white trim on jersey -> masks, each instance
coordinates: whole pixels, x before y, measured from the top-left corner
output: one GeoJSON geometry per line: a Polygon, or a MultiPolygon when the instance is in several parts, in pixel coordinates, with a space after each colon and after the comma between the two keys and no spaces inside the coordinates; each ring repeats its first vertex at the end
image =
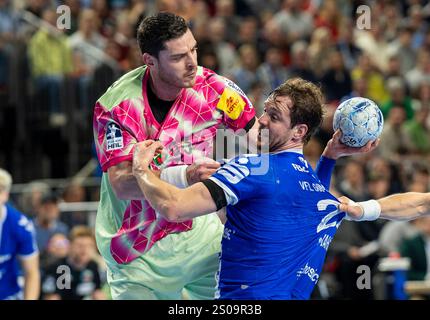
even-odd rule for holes
{"type": "Polygon", "coordinates": [[[2,234],[4,221],[6,220],[7,213],[7,209],[5,205],[3,205],[0,209],[1,210],[0,213],[0,243],[1,245],[2,234]]]}
{"type": "Polygon", "coordinates": [[[220,187],[222,188],[226,197],[227,205],[235,205],[238,201],[238,199],[234,192],[229,189],[225,184],[216,178],[214,177],[210,177],[209,179],[213,181],[215,183],[220,187]]]}
{"type": "Polygon", "coordinates": [[[25,255],[18,254],[17,257],[23,259],[28,259],[34,256],[35,255],[39,254],[39,251],[37,250],[32,253],[25,255]]]}

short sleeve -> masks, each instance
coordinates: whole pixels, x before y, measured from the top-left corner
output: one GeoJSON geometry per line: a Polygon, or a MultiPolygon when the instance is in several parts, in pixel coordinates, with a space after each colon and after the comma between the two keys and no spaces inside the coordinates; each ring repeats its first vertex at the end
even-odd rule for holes
{"type": "Polygon", "coordinates": [[[251,157],[247,156],[241,156],[232,160],[218,169],[215,174],[208,178],[211,180],[224,190],[228,206],[229,205],[234,205],[243,200],[251,198],[257,198],[264,195],[269,191],[267,185],[265,188],[266,175],[260,175],[258,170],[258,164],[259,156],[255,156],[251,157]]]}
{"type": "Polygon", "coordinates": [[[134,147],[138,140],[139,129],[139,120],[140,116],[137,111],[123,102],[118,106],[111,110],[107,110],[98,101],[94,111],[94,125],[93,123],[95,145],[97,154],[101,167],[104,172],[110,167],[124,161],[132,161],[132,152],[134,147]]]}
{"type": "Polygon", "coordinates": [[[255,121],[255,110],[251,102],[242,90],[232,81],[224,77],[218,76],[221,82],[223,80],[223,88],[220,93],[220,97],[217,103],[217,109],[221,111],[223,115],[223,123],[229,128],[233,130],[243,129],[247,131],[251,128],[255,121]]]}
{"type": "Polygon", "coordinates": [[[18,220],[17,233],[18,240],[17,253],[19,257],[24,258],[29,257],[38,252],[35,236],[35,229],[32,221],[31,221],[26,217],[22,215],[20,219],[18,220]]]}

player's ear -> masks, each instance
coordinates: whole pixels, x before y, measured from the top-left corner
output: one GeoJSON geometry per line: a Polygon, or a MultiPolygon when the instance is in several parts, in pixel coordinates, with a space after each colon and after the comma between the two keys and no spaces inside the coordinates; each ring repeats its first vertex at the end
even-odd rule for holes
{"type": "Polygon", "coordinates": [[[142,57],[143,63],[146,65],[150,67],[154,67],[156,58],[148,53],[144,53],[142,57]]]}
{"type": "Polygon", "coordinates": [[[305,124],[298,124],[294,126],[294,129],[293,138],[298,141],[303,140],[308,131],[308,126],[305,124]]]}

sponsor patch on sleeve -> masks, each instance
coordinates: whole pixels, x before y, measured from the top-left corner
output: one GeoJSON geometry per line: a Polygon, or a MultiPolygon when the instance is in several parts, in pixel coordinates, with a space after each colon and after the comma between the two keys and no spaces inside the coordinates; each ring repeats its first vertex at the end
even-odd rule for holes
{"type": "Polygon", "coordinates": [[[111,122],[107,124],[106,137],[106,151],[111,151],[123,148],[124,145],[123,140],[123,136],[120,127],[115,123],[111,122]]]}
{"type": "Polygon", "coordinates": [[[238,119],[245,107],[246,103],[238,92],[234,90],[229,87],[226,87],[223,92],[217,106],[218,109],[224,111],[228,117],[234,120],[238,119]]]}

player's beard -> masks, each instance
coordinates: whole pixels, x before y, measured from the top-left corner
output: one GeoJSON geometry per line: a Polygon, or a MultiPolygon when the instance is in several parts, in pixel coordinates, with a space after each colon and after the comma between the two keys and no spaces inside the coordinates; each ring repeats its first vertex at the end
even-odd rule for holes
{"type": "Polygon", "coordinates": [[[176,74],[172,74],[168,72],[165,71],[164,68],[160,68],[159,76],[162,81],[170,86],[180,88],[190,88],[194,86],[196,77],[196,70],[192,71],[187,71],[182,77],[178,77],[176,74]],[[188,77],[185,75],[192,73],[193,71],[193,77],[188,77]]]}

